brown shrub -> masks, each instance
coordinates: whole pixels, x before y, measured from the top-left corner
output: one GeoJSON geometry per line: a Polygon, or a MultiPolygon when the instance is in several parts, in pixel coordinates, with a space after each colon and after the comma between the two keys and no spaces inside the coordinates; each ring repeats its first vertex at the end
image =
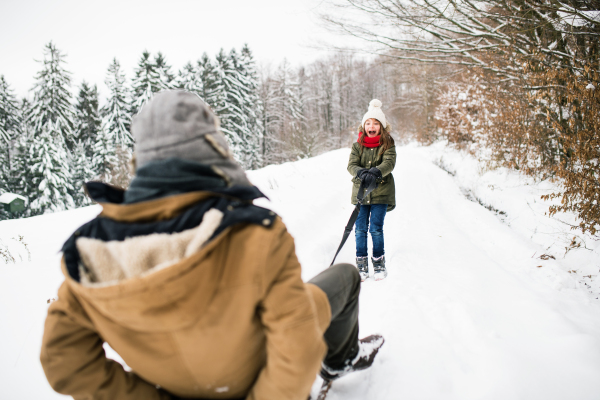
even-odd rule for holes
{"type": "Polygon", "coordinates": [[[562,211],[572,211],[578,214],[581,221],[579,226],[583,232],[590,232],[593,236],[600,230],[600,184],[599,180],[600,168],[600,94],[598,89],[599,79],[599,72],[583,66],[584,74],[578,75],[567,70],[546,72],[540,79],[554,82],[559,81],[564,82],[566,88],[556,93],[562,108],[562,116],[552,112],[548,117],[558,135],[557,140],[561,145],[562,149],[560,163],[553,168],[557,177],[562,178],[563,186],[562,192],[544,196],[544,198],[561,198],[561,205],[550,207],[550,214],[562,211]]]}

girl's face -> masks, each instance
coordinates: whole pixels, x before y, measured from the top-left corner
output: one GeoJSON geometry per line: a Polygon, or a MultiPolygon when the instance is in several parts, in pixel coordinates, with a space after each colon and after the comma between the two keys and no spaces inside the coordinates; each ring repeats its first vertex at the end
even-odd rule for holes
{"type": "Polygon", "coordinates": [[[364,129],[368,137],[374,137],[379,135],[380,134],[381,126],[380,122],[376,119],[372,118],[369,118],[365,123],[364,129]]]}

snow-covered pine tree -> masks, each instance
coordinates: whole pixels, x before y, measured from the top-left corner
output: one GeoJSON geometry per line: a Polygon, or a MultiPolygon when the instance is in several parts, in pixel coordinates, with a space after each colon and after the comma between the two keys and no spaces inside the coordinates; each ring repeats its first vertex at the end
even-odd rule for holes
{"type": "Polygon", "coordinates": [[[75,145],[73,128],[75,113],[71,103],[72,95],[70,90],[71,82],[71,73],[64,68],[64,54],[59,51],[51,41],[45,46],[43,62],[41,61],[43,68],[36,76],[36,82],[33,89],[34,93],[34,100],[27,116],[27,121],[32,126],[34,136],[48,129],[54,137],[60,138],[70,148],[75,145]]]}
{"type": "Polygon", "coordinates": [[[95,174],[92,167],[93,151],[94,144],[96,143],[98,134],[102,128],[102,123],[99,112],[98,101],[98,91],[96,85],[90,87],[84,80],[81,85],[76,105],[76,115],[75,122],[77,143],[74,148],[72,154],[72,160],[73,164],[71,169],[73,178],[72,184],[73,188],[72,196],[76,205],[79,206],[90,204],[84,192],[83,188],[83,184],[93,178],[95,174]]]}
{"type": "Polygon", "coordinates": [[[228,118],[226,79],[226,71],[230,70],[231,68],[229,59],[222,48],[220,52],[215,59],[214,68],[210,71],[212,83],[211,92],[207,97],[207,101],[212,108],[214,112],[218,114],[221,121],[221,125],[223,124],[223,120],[228,118]]]}
{"type": "Polygon", "coordinates": [[[240,99],[239,88],[240,84],[236,78],[237,74],[234,68],[230,57],[221,49],[216,57],[215,68],[215,89],[211,96],[207,100],[215,113],[219,117],[221,125],[221,129],[229,143],[230,147],[235,159],[241,164],[243,164],[242,151],[243,153],[243,141],[240,130],[240,121],[241,111],[238,106],[240,99]]]}
{"type": "Polygon", "coordinates": [[[97,85],[91,86],[86,83],[88,82],[83,81],[80,87],[79,93],[75,107],[76,111],[75,122],[75,137],[77,141],[77,145],[84,147],[86,155],[90,160],[93,154],[92,148],[102,124],[99,112],[99,103],[97,85]]]}
{"type": "MultiPolygon", "coordinates": [[[[88,156],[88,152],[93,154],[93,146],[95,142],[91,144],[91,148],[80,139],[76,145],[73,151],[72,159],[73,163],[72,171],[73,187],[72,197],[76,206],[82,206],[89,205],[90,201],[83,188],[84,183],[94,178],[95,172],[93,169],[93,159],[88,156]]],[[[96,138],[101,133],[97,132],[96,138]]]]}
{"type": "Polygon", "coordinates": [[[132,83],[132,95],[130,112],[132,116],[138,113],[146,102],[154,95],[152,94],[159,92],[163,87],[161,81],[161,74],[156,68],[156,64],[150,59],[151,55],[148,51],[144,51],[137,67],[134,72],[134,77],[132,83]]]}
{"type": "Polygon", "coordinates": [[[0,139],[6,143],[10,142],[14,137],[15,134],[18,129],[20,122],[18,116],[18,102],[11,88],[10,88],[3,75],[0,75],[0,139]]]}
{"type": "Polygon", "coordinates": [[[166,59],[160,51],[156,56],[154,62],[155,69],[159,76],[159,91],[173,89],[175,88],[177,83],[175,77],[171,71],[171,67],[167,63],[166,59]]]}
{"type": "Polygon", "coordinates": [[[6,81],[3,75],[0,75],[0,192],[7,191],[14,192],[12,181],[12,173],[14,166],[14,162],[13,158],[15,151],[15,142],[20,134],[21,116],[19,110],[19,106],[16,97],[6,81]]]}
{"type": "Polygon", "coordinates": [[[110,132],[106,129],[102,129],[97,136],[97,139],[93,147],[92,170],[96,173],[96,178],[105,182],[112,182],[113,178],[113,172],[119,165],[113,138],[110,132]]]}
{"type": "Polygon", "coordinates": [[[263,166],[263,159],[261,150],[263,138],[263,129],[261,117],[263,106],[259,96],[259,84],[256,66],[252,53],[246,43],[242,48],[238,63],[236,67],[241,77],[238,79],[243,83],[242,92],[243,100],[241,108],[246,120],[246,124],[248,133],[244,139],[245,143],[244,151],[245,157],[245,163],[248,169],[256,169],[263,166]]]}
{"type": "Polygon", "coordinates": [[[112,142],[117,146],[129,149],[133,149],[133,139],[130,132],[131,116],[128,110],[128,91],[125,85],[126,78],[124,73],[121,72],[121,68],[119,62],[114,58],[108,69],[105,83],[109,90],[109,94],[106,105],[101,110],[102,122],[103,126],[112,142]]]}
{"type": "Polygon", "coordinates": [[[185,90],[198,95],[199,97],[203,99],[203,84],[194,65],[193,66],[189,61],[178,74],[178,87],[185,90]]]}
{"type": "Polygon", "coordinates": [[[32,185],[28,188],[31,190],[27,194],[31,202],[30,211],[32,215],[42,214],[49,211],[59,211],[74,207],[75,203],[71,195],[73,188],[71,183],[73,180],[70,168],[70,161],[66,147],[61,140],[56,140],[51,131],[45,130],[33,137],[29,151],[29,167],[32,185]]]}
{"type": "Polygon", "coordinates": [[[24,195],[31,192],[32,182],[32,178],[29,167],[29,151],[33,138],[31,126],[27,123],[26,118],[31,108],[31,103],[24,97],[19,105],[20,125],[19,129],[20,133],[15,139],[13,148],[14,150],[11,162],[11,192],[24,195]]]}
{"type": "Polygon", "coordinates": [[[251,133],[249,127],[250,110],[246,103],[249,101],[248,96],[249,83],[244,70],[240,57],[235,49],[231,49],[229,55],[230,69],[226,71],[226,81],[227,101],[229,105],[230,112],[228,129],[236,133],[240,141],[237,147],[237,158],[244,169],[251,169],[251,151],[249,144],[251,137],[251,133]]]}
{"type": "Polygon", "coordinates": [[[45,46],[43,68],[37,75],[34,87],[34,100],[27,114],[27,123],[30,127],[32,136],[28,153],[29,158],[28,162],[27,195],[30,201],[30,212],[34,215],[71,208],[74,204],[70,194],[73,189],[71,184],[72,180],[68,150],[74,148],[73,135],[74,110],[71,104],[70,81],[70,73],[64,69],[64,56],[51,42],[45,46]]]}
{"type": "Polygon", "coordinates": [[[217,78],[216,74],[215,67],[206,53],[203,53],[202,57],[198,60],[196,68],[196,73],[201,83],[201,88],[200,97],[215,111],[214,102],[216,101],[216,97],[215,93],[218,88],[217,78]]]}
{"type": "Polygon", "coordinates": [[[109,96],[106,104],[101,110],[103,121],[102,130],[102,137],[97,140],[94,146],[93,168],[97,176],[106,181],[116,184],[124,184],[122,177],[128,176],[128,162],[131,157],[133,146],[133,138],[130,133],[131,115],[127,108],[128,91],[125,85],[125,74],[121,72],[120,64],[115,58],[109,66],[105,82],[109,90],[109,96]]]}

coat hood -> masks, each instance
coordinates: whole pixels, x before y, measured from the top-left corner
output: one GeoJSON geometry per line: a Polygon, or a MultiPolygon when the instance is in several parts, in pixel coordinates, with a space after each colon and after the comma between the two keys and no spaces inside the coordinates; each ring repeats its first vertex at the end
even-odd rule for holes
{"type": "MultiPolygon", "coordinates": [[[[220,278],[220,271],[214,265],[221,265],[223,253],[215,254],[211,250],[227,238],[226,233],[237,226],[251,224],[270,227],[276,216],[272,211],[230,197],[208,192],[192,192],[145,202],[130,204],[102,203],[103,211],[97,218],[79,228],[63,246],[63,271],[72,290],[88,300],[87,304],[118,325],[137,331],[160,332],[183,328],[194,323],[201,310],[209,305],[220,278]]],[[[114,187],[108,191],[114,196],[114,187]]]]}

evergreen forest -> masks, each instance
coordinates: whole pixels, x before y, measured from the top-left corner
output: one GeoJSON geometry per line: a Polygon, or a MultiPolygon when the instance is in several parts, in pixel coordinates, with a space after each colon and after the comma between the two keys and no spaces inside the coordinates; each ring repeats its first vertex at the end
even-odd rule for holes
{"type": "Polygon", "coordinates": [[[293,67],[285,60],[275,68],[268,66],[258,68],[248,45],[228,51],[222,50],[212,58],[205,53],[176,72],[170,65],[165,54],[145,51],[140,56],[135,69],[128,74],[114,58],[108,66],[103,87],[99,89],[97,84],[84,81],[74,87],[66,57],[53,42],[45,46],[30,98],[18,99],[4,77],[0,74],[0,193],[9,192],[27,197],[29,205],[25,212],[10,214],[0,209],[0,219],[30,216],[88,205],[90,201],[83,191],[83,183],[90,180],[99,180],[125,188],[132,177],[129,166],[135,146],[129,130],[132,118],[156,92],[171,89],[183,89],[196,94],[219,116],[221,129],[228,141],[235,158],[246,169],[256,169],[271,164],[306,158],[350,143],[371,98],[391,99],[398,96],[392,80],[385,79],[387,66],[383,63],[356,60],[351,56],[339,54],[305,66],[293,67]]]}
{"type": "MultiPolygon", "coordinates": [[[[5,80],[0,74],[0,192],[13,192],[27,197],[31,205],[24,215],[34,215],[88,204],[81,187],[87,179],[98,179],[125,187],[131,177],[127,167],[134,145],[129,130],[131,119],[156,91],[179,87],[199,95],[221,119],[221,127],[237,160],[246,170],[309,157],[351,144],[370,99],[380,98],[397,144],[412,141],[426,145],[442,140],[449,145],[471,153],[492,168],[507,167],[539,180],[552,180],[560,190],[541,196],[545,200],[557,199],[549,205],[549,213],[574,212],[581,222],[572,228],[595,235],[600,231],[600,89],[600,2],[568,0],[503,1],[450,1],[442,8],[438,3],[418,0],[327,0],[328,8],[321,16],[323,25],[347,37],[363,39],[364,47],[332,49],[328,56],[297,66],[284,60],[277,65],[257,65],[249,47],[221,51],[212,58],[205,53],[176,72],[169,64],[165,54],[143,52],[134,71],[124,71],[116,58],[108,65],[104,89],[86,81],[73,88],[66,58],[52,42],[47,45],[29,98],[18,100],[5,80]],[[107,99],[99,105],[99,89],[107,99]]],[[[0,218],[10,217],[0,210],[0,218]]]]}

